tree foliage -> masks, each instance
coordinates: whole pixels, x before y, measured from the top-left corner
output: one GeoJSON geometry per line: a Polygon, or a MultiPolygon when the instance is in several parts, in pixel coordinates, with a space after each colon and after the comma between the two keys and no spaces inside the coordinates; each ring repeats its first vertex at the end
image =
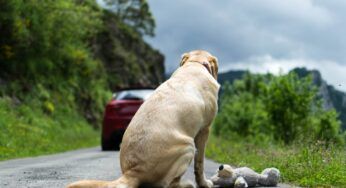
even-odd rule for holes
{"type": "MultiPolygon", "coordinates": [[[[106,88],[105,76],[102,63],[100,61],[93,59],[88,42],[98,31],[101,26],[101,21],[100,16],[102,12],[92,0],[83,1],[71,0],[67,1],[63,0],[49,0],[45,1],[33,0],[26,1],[22,0],[14,0],[12,1],[1,1],[0,12],[0,33],[1,37],[0,42],[0,77],[10,80],[16,87],[7,87],[5,93],[17,96],[25,96],[24,92],[32,92],[40,85],[51,90],[60,91],[64,91],[68,90],[73,93],[76,101],[80,101],[80,105],[88,105],[79,109],[84,113],[93,114],[90,119],[95,120],[96,116],[102,109],[101,105],[106,98],[92,88],[106,88]],[[86,109],[91,112],[85,112],[86,109]]],[[[42,102],[48,104],[49,98],[45,98],[42,102]]]]}
{"type": "Polygon", "coordinates": [[[111,10],[116,13],[117,17],[123,22],[133,27],[139,34],[144,35],[154,36],[155,22],[155,21],[149,8],[148,2],[145,0],[105,0],[106,3],[111,10]]]}
{"type": "Polygon", "coordinates": [[[52,0],[43,1],[33,0],[27,1],[17,0],[3,2],[0,11],[1,36],[7,37],[1,37],[0,45],[1,51],[0,56],[1,68],[5,70],[0,73],[15,74],[19,73],[32,79],[36,79],[32,76],[44,76],[49,75],[58,71],[67,75],[72,74],[76,71],[80,71],[80,74],[91,73],[93,68],[99,63],[92,61],[88,54],[88,47],[85,41],[100,28],[99,12],[93,10],[94,7],[85,5],[76,1],[52,0]]]}
{"type": "Polygon", "coordinates": [[[78,106],[78,110],[95,125],[100,119],[110,88],[139,82],[154,85],[161,81],[163,73],[163,56],[157,51],[152,49],[134,29],[137,28],[145,33],[153,32],[154,21],[151,17],[152,27],[147,27],[149,21],[143,21],[147,16],[151,16],[148,5],[145,1],[131,1],[123,15],[103,9],[93,0],[14,0],[8,1],[0,0],[0,97],[7,96],[13,96],[22,101],[31,93],[39,91],[45,91],[50,94],[40,98],[43,109],[51,114],[54,110],[54,104],[64,101],[74,106],[78,106]],[[55,96],[56,92],[67,97],[63,98],[55,96]],[[113,71],[109,69],[115,67],[122,70],[113,71]],[[128,13],[137,9],[137,13],[128,13]],[[151,72],[156,72],[155,76],[151,76],[151,72]],[[2,86],[3,79],[7,84],[2,86]],[[120,20],[119,15],[127,24],[120,20]],[[135,80],[128,80],[134,76],[135,80]]]}
{"type": "Polygon", "coordinates": [[[307,140],[316,139],[339,143],[343,142],[340,126],[340,122],[337,118],[338,114],[333,110],[324,110],[321,105],[321,101],[316,96],[317,90],[312,84],[311,77],[299,78],[293,72],[286,75],[274,76],[269,74],[265,75],[256,75],[247,73],[242,80],[235,81],[232,85],[226,84],[221,101],[221,107],[220,112],[215,121],[215,134],[226,137],[235,133],[242,136],[257,137],[260,139],[267,139],[281,141],[287,144],[299,140],[307,140]]]}

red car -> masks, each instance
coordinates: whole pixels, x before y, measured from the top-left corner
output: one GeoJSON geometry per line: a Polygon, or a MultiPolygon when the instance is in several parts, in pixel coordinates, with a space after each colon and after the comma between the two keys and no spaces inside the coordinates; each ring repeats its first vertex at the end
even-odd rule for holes
{"type": "Polygon", "coordinates": [[[102,131],[102,135],[101,142],[102,150],[119,150],[123,135],[127,127],[135,114],[143,102],[153,93],[154,89],[125,89],[127,90],[122,90],[114,94],[112,99],[106,106],[103,122],[102,131]]]}

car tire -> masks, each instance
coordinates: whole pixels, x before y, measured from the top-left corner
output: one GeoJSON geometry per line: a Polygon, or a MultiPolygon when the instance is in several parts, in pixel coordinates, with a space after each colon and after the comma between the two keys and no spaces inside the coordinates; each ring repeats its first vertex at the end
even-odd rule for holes
{"type": "Polygon", "coordinates": [[[120,143],[116,141],[110,140],[106,140],[102,139],[101,145],[102,151],[110,151],[114,150],[116,151],[120,150],[120,143]]]}
{"type": "Polygon", "coordinates": [[[106,140],[102,139],[101,143],[101,147],[102,151],[107,151],[111,150],[111,146],[108,140],[107,142],[106,140]]]}

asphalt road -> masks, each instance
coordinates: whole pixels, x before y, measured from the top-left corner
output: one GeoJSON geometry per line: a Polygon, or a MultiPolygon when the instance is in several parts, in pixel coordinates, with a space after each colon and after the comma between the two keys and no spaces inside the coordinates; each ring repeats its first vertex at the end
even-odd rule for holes
{"type": "MultiPolygon", "coordinates": [[[[46,187],[53,188],[62,188],[72,182],[83,179],[113,180],[120,176],[119,152],[102,152],[99,147],[79,150],[53,155],[30,158],[18,159],[0,162],[0,188],[25,188],[23,187],[38,188],[46,187]]],[[[220,165],[210,160],[206,160],[205,167],[205,173],[208,178],[212,176],[220,165]]],[[[193,170],[191,166],[186,174],[185,173],[184,179],[194,180],[193,170]]],[[[290,187],[292,186],[281,184],[278,187],[290,187]]]]}

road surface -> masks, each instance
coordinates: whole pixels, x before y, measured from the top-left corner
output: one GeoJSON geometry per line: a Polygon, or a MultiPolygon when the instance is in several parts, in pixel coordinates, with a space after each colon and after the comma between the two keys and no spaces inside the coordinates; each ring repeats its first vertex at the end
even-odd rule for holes
{"type": "MultiPolygon", "coordinates": [[[[79,180],[84,179],[113,180],[120,176],[119,152],[102,152],[99,147],[84,149],[58,154],[31,158],[18,159],[0,162],[0,188],[44,188],[63,188],[69,183],[79,180]]],[[[210,160],[206,160],[205,167],[205,173],[208,178],[212,176],[220,165],[210,160]]],[[[188,171],[185,175],[184,179],[194,180],[193,171],[191,165],[188,171]]],[[[280,184],[279,187],[290,187],[292,186],[280,184]]]]}

